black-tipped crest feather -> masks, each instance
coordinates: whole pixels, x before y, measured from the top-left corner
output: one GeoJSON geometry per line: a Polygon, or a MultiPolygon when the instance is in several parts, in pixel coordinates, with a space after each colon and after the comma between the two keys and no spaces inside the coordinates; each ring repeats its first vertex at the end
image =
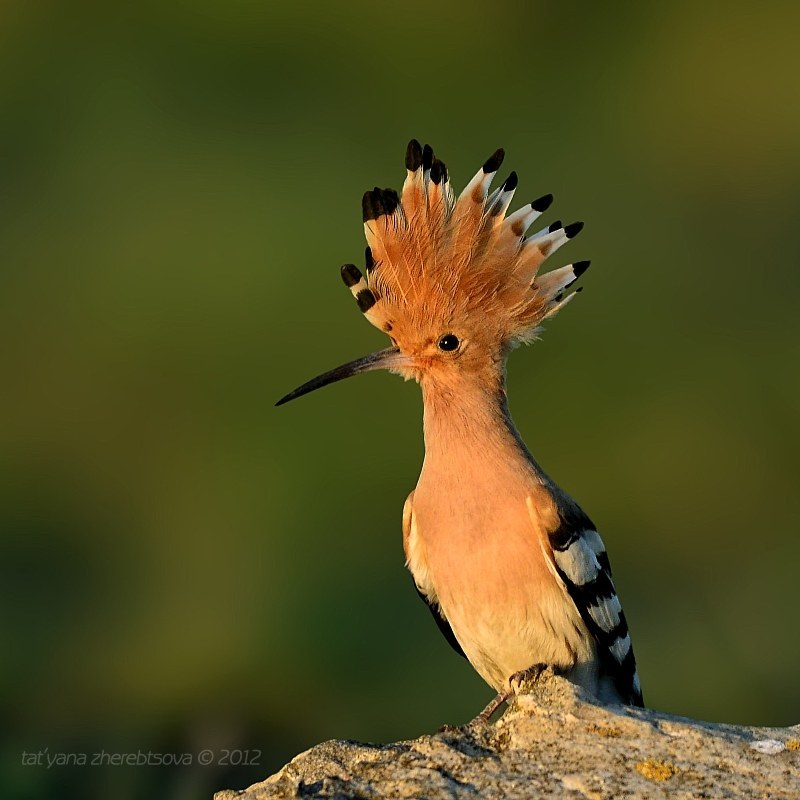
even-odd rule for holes
{"type": "Polygon", "coordinates": [[[503,148],[499,148],[487,159],[482,168],[484,173],[488,174],[497,172],[504,159],[505,153],[503,148]]]}
{"type": "Polygon", "coordinates": [[[341,273],[343,281],[348,288],[354,286],[360,282],[363,276],[359,269],[353,264],[343,264],[341,268],[341,273]]]}
{"type": "Polygon", "coordinates": [[[418,170],[422,164],[422,148],[420,144],[416,139],[412,139],[409,143],[407,147],[405,162],[406,168],[409,172],[414,172],[418,170]]]}
{"type": "Polygon", "coordinates": [[[531,208],[535,211],[541,213],[547,210],[552,204],[554,197],[552,194],[546,194],[531,203],[531,208]]]}
{"type": "Polygon", "coordinates": [[[423,149],[422,156],[422,160],[423,170],[426,171],[430,170],[433,162],[434,156],[433,150],[430,145],[426,144],[423,149]]]}

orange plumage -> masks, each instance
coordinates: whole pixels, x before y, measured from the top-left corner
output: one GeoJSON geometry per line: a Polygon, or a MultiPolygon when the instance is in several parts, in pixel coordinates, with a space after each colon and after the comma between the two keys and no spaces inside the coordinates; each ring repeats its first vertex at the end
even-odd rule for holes
{"type": "Polygon", "coordinates": [[[485,720],[512,691],[516,680],[548,664],[601,699],[642,705],[642,696],[629,631],[614,587],[607,552],[594,524],[577,503],[549,478],[524,445],[510,415],[505,385],[506,358],[512,346],[535,337],[539,325],[575,296],[564,293],[590,263],[579,262],[539,275],[542,262],[582,229],[582,222],[564,226],[558,221],[525,240],[525,231],[553,200],[549,194],[506,216],[518,181],[513,171],[492,194],[488,189],[503,160],[503,150],[496,151],[455,199],[446,166],[428,148],[411,141],[406,156],[407,175],[401,194],[377,187],[363,195],[363,217],[368,245],[366,275],[350,263],[342,268],[342,277],[370,322],[390,335],[393,346],[350,362],[310,380],[280,400],[279,405],[351,375],[384,368],[418,381],[423,393],[425,456],[418,483],[406,502],[403,518],[405,558],[418,590],[447,639],[499,693],[481,716],[485,720]]]}
{"type": "Polygon", "coordinates": [[[503,150],[495,152],[455,199],[445,164],[433,156],[432,150],[413,140],[409,145],[406,158],[407,176],[400,197],[391,189],[367,191],[363,201],[365,235],[369,246],[366,276],[349,264],[342,271],[368,320],[398,342],[429,333],[432,338],[447,328],[457,328],[466,320],[485,319],[506,347],[534,338],[538,324],[558,311],[575,293],[565,296],[563,292],[585,269],[589,262],[579,262],[535,280],[543,261],[583,227],[579,222],[565,228],[558,223],[525,240],[524,231],[551,204],[550,194],[505,217],[516,187],[516,173],[512,173],[499,189],[490,194],[488,189],[503,159],[503,150]]]}

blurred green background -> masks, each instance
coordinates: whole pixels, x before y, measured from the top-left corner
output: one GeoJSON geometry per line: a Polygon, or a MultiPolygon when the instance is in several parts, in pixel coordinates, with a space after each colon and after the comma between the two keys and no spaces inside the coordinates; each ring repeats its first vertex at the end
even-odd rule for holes
{"type": "Polygon", "coordinates": [[[550,191],[557,200],[547,219],[586,220],[586,230],[557,263],[592,257],[583,295],[549,327],[542,342],[513,354],[509,395],[516,422],[540,462],[596,519],[611,553],[650,706],[705,719],[774,725],[800,722],[798,623],[800,376],[798,213],[800,209],[800,7],[796,4],[591,4],[566,2],[275,4],[251,0],[133,3],[5,2],[0,11],[0,556],[3,797],[198,797],[263,778],[298,751],[331,736],[387,742],[467,720],[492,693],[439,636],[403,566],[399,514],[422,462],[421,405],[418,388],[385,374],[357,378],[278,410],[271,406],[282,394],[320,371],[384,345],[385,338],[365,323],[339,279],[338,267],[364,252],[359,203],[364,188],[401,184],[405,143],[413,136],[434,144],[460,187],[498,145],[521,176],[517,205],[550,191]],[[259,764],[248,767],[23,767],[21,752],[262,750],[259,764]]]}

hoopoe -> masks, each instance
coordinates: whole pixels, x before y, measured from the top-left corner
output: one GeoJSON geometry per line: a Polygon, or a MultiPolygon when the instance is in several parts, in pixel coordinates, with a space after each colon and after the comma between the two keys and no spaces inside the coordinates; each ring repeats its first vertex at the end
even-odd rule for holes
{"type": "Polygon", "coordinates": [[[413,139],[406,150],[407,175],[401,193],[376,187],[363,196],[363,219],[367,242],[365,273],[352,264],[342,266],[342,277],[368,321],[389,335],[392,347],[348,363],[311,380],[278,401],[279,405],[342,378],[382,368],[418,382],[423,392],[425,456],[417,486],[406,501],[403,513],[403,540],[406,562],[418,591],[447,640],[499,694],[481,715],[485,719],[512,695],[520,679],[548,665],[605,702],[644,705],[628,628],[612,579],[608,555],[594,524],[578,504],[548,477],[522,441],[509,414],[505,384],[506,359],[513,347],[536,339],[542,325],[576,296],[567,290],[590,265],[583,260],[539,275],[543,262],[583,228],[580,222],[564,226],[559,220],[525,239],[525,231],[553,202],[548,194],[506,216],[518,182],[514,171],[490,194],[490,185],[505,157],[501,148],[490,157],[457,198],[453,194],[446,165],[413,139]]]}

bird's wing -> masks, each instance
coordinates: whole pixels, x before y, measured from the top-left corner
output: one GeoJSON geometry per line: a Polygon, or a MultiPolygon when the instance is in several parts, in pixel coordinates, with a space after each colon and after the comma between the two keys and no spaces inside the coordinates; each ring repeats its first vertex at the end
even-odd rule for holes
{"type": "Polygon", "coordinates": [[[467,657],[457,640],[449,623],[444,615],[438,602],[435,590],[429,576],[419,545],[413,515],[413,490],[406,500],[403,511],[403,544],[406,557],[406,564],[411,573],[418,594],[428,607],[439,629],[453,649],[462,656],[467,657]]]}
{"type": "MultiPolygon", "coordinates": [[[[550,563],[595,641],[603,670],[612,680],[623,702],[643,707],[643,699],[627,622],[614,586],[610,564],[604,544],[590,519],[577,505],[571,502],[557,502],[557,523],[549,532],[543,547],[550,563]]],[[[533,517],[534,509],[530,508],[533,517]]]]}

